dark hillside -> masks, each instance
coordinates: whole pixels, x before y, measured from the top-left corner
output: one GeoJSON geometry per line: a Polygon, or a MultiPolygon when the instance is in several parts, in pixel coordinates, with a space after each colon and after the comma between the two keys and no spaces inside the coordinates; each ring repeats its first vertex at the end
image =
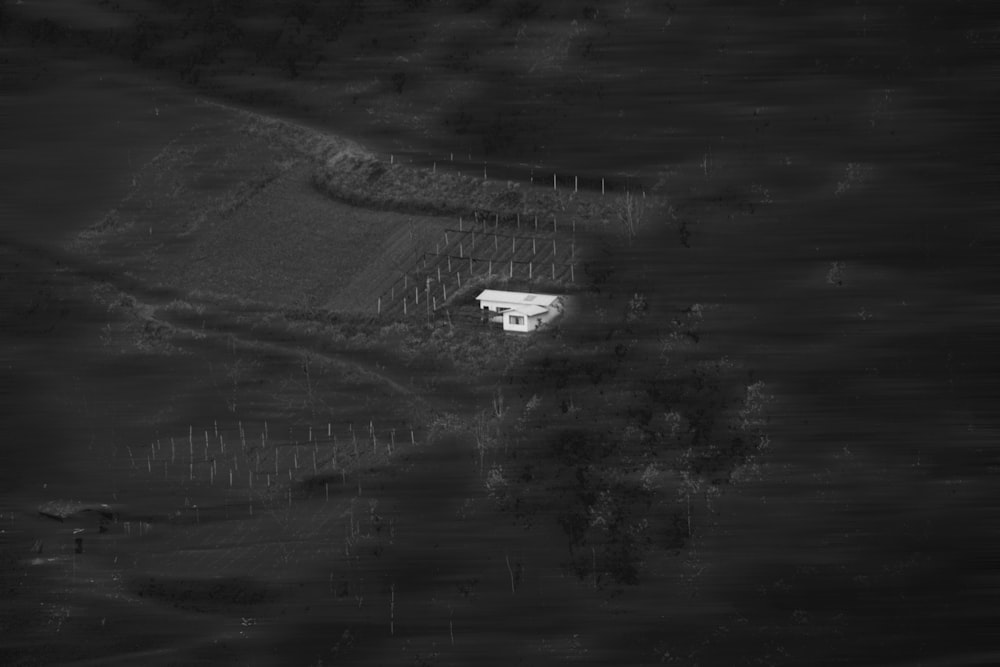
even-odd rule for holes
{"type": "Polygon", "coordinates": [[[988,2],[827,2],[408,0],[250,2],[175,0],[0,2],[0,369],[3,462],[0,479],[0,664],[355,664],[995,664],[998,390],[996,268],[996,9],[988,2]],[[473,297],[486,285],[571,294],[569,315],[530,336],[484,327],[473,297]]]}

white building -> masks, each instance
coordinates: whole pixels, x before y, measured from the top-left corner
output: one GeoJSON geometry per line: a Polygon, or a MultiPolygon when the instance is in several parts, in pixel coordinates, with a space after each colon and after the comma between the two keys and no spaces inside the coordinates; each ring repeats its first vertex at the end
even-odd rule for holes
{"type": "Polygon", "coordinates": [[[504,291],[487,289],[477,296],[481,310],[499,314],[490,318],[492,322],[502,323],[504,331],[530,332],[537,329],[540,325],[553,319],[562,313],[564,306],[562,297],[554,295],[504,291]]]}

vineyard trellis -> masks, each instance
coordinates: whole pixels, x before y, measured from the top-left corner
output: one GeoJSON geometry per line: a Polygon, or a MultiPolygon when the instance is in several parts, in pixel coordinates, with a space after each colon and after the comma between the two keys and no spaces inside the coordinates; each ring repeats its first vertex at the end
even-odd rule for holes
{"type": "Polygon", "coordinates": [[[430,250],[420,254],[409,269],[403,272],[378,298],[376,305],[377,316],[386,318],[430,315],[448,303],[449,294],[453,296],[474,277],[489,276],[532,282],[542,280],[576,282],[576,261],[575,222],[560,226],[555,218],[539,227],[537,218],[523,225],[519,214],[505,216],[495,213],[491,216],[476,216],[477,220],[467,222],[459,218],[457,227],[445,229],[442,239],[430,250]]]}
{"type": "Polygon", "coordinates": [[[373,460],[383,454],[391,456],[398,446],[415,446],[427,436],[424,430],[400,420],[376,423],[373,418],[366,424],[328,422],[314,426],[288,426],[287,435],[277,436],[265,421],[252,428],[242,421],[221,430],[217,421],[211,426],[197,429],[190,425],[186,433],[154,440],[147,445],[127,445],[118,455],[128,457],[128,469],[185,485],[219,487],[247,500],[250,514],[255,502],[259,507],[277,495],[291,502],[296,489],[310,479],[323,481],[328,499],[330,479],[346,485],[348,471],[353,469],[370,454],[373,460]]]}

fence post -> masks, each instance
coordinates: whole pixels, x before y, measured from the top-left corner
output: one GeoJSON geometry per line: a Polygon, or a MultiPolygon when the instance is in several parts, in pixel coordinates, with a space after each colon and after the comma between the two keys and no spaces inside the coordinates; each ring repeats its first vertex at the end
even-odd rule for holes
{"type": "Polygon", "coordinates": [[[529,280],[532,279],[533,269],[533,265],[531,260],[529,260],[529,280]]]}
{"type": "Polygon", "coordinates": [[[377,314],[380,315],[381,311],[381,296],[379,296],[378,299],[377,314]]]}
{"type": "Polygon", "coordinates": [[[461,283],[460,268],[456,273],[458,281],[458,286],[460,290],[461,288],[461,283]]]}
{"type": "Polygon", "coordinates": [[[538,227],[537,216],[536,214],[534,217],[534,223],[535,229],[537,232],[538,227]]]}
{"type": "Polygon", "coordinates": [[[556,276],[555,266],[554,262],[551,266],[552,280],[555,280],[556,276]]]}
{"type": "Polygon", "coordinates": [[[452,270],[451,263],[451,256],[450,253],[447,257],[448,268],[449,274],[452,270]]]}
{"type": "Polygon", "coordinates": [[[532,254],[535,255],[536,253],[536,238],[532,236],[532,254]]]}
{"type": "Polygon", "coordinates": [[[440,284],[441,281],[441,269],[439,264],[437,267],[437,279],[440,284]]]}
{"type": "Polygon", "coordinates": [[[510,278],[513,278],[513,258],[510,262],[510,278]]]}
{"type": "Polygon", "coordinates": [[[601,187],[602,197],[605,193],[605,180],[602,176],[601,183],[601,187]]]}
{"type": "Polygon", "coordinates": [[[407,299],[404,295],[403,300],[403,304],[404,316],[407,315],[407,299]]]}
{"type": "Polygon", "coordinates": [[[574,264],[572,263],[570,264],[571,276],[571,282],[575,282],[574,268],[574,264]]]}
{"type": "Polygon", "coordinates": [[[417,286],[415,285],[414,289],[415,297],[415,304],[419,304],[419,291],[417,286]]]}
{"type": "Polygon", "coordinates": [[[553,189],[554,191],[557,190],[557,179],[556,181],[557,176],[556,173],[553,173],[553,189]]]}
{"type": "Polygon", "coordinates": [[[578,193],[578,176],[574,176],[574,193],[578,193]]]}
{"type": "Polygon", "coordinates": [[[447,294],[446,285],[442,283],[443,302],[447,300],[447,294]]]}

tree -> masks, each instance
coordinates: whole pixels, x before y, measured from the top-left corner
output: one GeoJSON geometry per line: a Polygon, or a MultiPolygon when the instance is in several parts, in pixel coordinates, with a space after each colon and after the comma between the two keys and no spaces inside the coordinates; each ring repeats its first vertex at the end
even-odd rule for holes
{"type": "Polygon", "coordinates": [[[645,194],[637,195],[628,189],[620,198],[617,205],[617,215],[624,231],[630,242],[637,234],[642,224],[646,209],[645,194]]]}

